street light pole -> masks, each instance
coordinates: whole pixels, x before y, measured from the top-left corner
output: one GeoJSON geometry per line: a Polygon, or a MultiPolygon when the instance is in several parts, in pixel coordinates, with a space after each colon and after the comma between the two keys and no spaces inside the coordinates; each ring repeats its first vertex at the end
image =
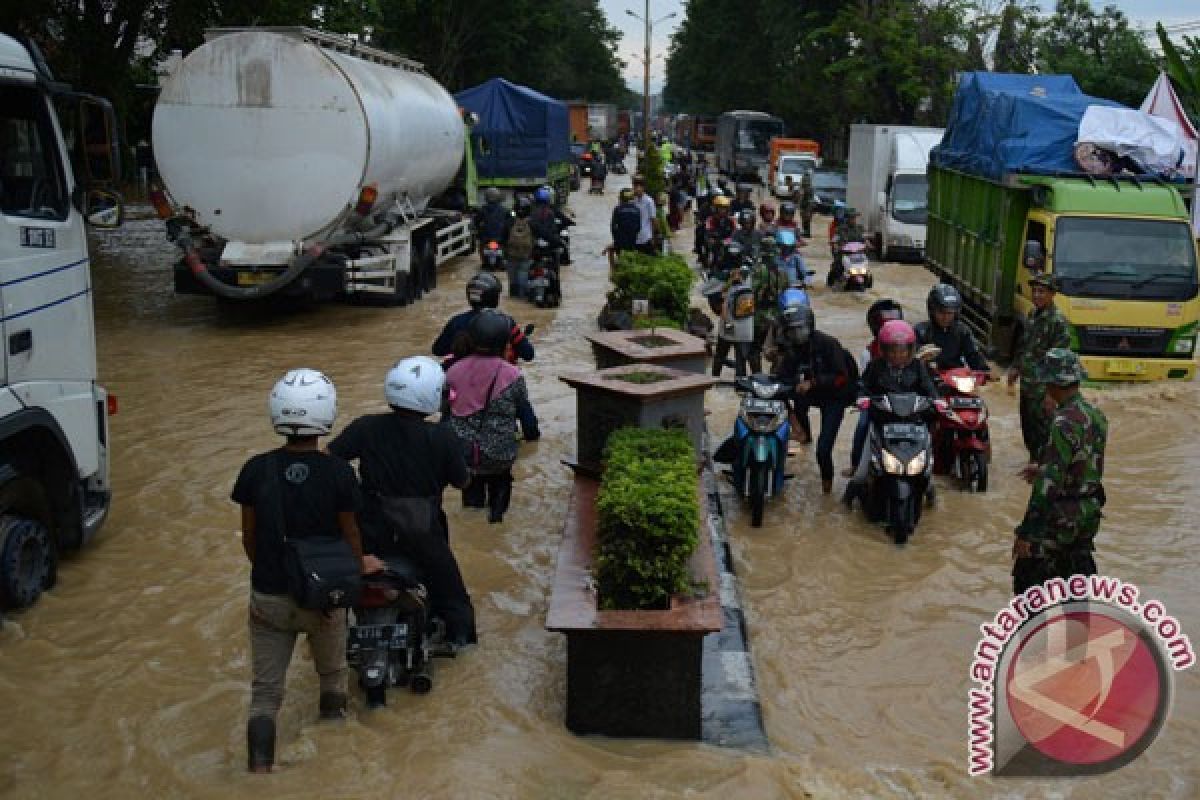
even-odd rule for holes
{"type": "Polygon", "coordinates": [[[644,53],[644,82],[643,105],[643,152],[645,152],[650,140],[649,136],[650,124],[649,116],[650,110],[650,99],[649,94],[650,72],[651,65],[650,54],[652,30],[652,24],[650,14],[650,0],[645,0],[645,11],[644,20],[645,24],[644,53]]]}

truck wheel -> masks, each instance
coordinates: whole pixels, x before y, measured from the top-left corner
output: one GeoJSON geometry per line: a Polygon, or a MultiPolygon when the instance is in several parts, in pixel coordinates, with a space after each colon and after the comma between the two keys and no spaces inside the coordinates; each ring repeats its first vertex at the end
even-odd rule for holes
{"type": "Polygon", "coordinates": [[[426,237],[419,250],[418,260],[419,266],[419,285],[422,292],[430,291],[436,287],[436,256],[432,240],[426,237]]]}
{"type": "Polygon", "coordinates": [[[35,520],[6,513],[0,519],[0,597],[5,605],[14,608],[26,608],[34,604],[42,592],[52,585],[54,569],[53,552],[48,531],[43,524],[35,520]]]}

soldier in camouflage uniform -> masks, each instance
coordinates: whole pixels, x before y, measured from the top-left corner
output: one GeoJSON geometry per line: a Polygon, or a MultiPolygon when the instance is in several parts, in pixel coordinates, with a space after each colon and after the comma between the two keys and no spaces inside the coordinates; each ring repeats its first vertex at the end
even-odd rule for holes
{"type": "Polygon", "coordinates": [[[1015,532],[1013,577],[1015,595],[1054,577],[1067,578],[1075,574],[1096,575],[1096,566],[1092,554],[1105,500],[1102,482],[1108,422],[1103,413],[1087,402],[1079,391],[1079,385],[1085,376],[1077,355],[1068,349],[1052,348],[1038,364],[1038,381],[1055,407],[1049,426],[1049,435],[1037,463],[1028,465],[1021,474],[1033,487],[1025,516],[1015,532]]]}
{"type": "Polygon", "coordinates": [[[756,353],[762,354],[768,332],[778,317],[780,294],[787,288],[788,282],[786,276],[780,271],[777,245],[773,233],[762,236],[758,257],[752,277],[755,299],[754,349],[756,353]]]}
{"type": "Polygon", "coordinates": [[[1057,285],[1053,275],[1039,273],[1030,278],[1031,298],[1035,308],[1028,318],[1023,332],[1020,350],[1007,376],[1010,387],[1020,377],[1020,418],[1023,440],[1031,461],[1036,461],[1046,440],[1052,406],[1046,400],[1045,388],[1037,377],[1039,364],[1048,351],[1054,348],[1070,348],[1069,326],[1065,318],[1053,303],[1057,285]]]}
{"type": "Polygon", "coordinates": [[[815,210],[815,194],[813,184],[812,171],[804,170],[800,188],[794,194],[795,202],[800,211],[804,237],[811,237],[811,223],[815,210]]]}

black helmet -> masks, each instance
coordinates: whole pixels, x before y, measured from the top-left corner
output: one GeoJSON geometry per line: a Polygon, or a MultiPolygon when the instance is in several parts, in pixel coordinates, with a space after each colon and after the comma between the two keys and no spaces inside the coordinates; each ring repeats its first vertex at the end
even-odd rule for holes
{"type": "Polygon", "coordinates": [[[743,246],[738,241],[730,241],[725,247],[724,255],[727,259],[734,260],[740,260],[744,252],[743,246]]]}
{"type": "Polygon", "coordinates": [[[753,224],[756,216],[753,209],[743,209],[738,212],[738,221],[740,225],[753,224]]]}
{"type": "Polygon", "coordinates": [[[790,343],[798,345],[807,344],[815,328],[815,315],[811,307],[806,305],[795,305],[784,309],[781,315],[785,339],[790,343]]]}
{"type": "Polygon", "coordinates": [[[932,323],[935,311],[951,311],[957,314],[961,311],[963,303],[959,291],[952,285],[939,283],[931,289],[927,298],[927,310],[932,323]]]}
{"type": "Polygon", "coordinates": [[[797,208],[795,203],[791,201],[783,201],[780,206],[780,216],[794,216],[796,212],[797,208]]]}
{"type": "Polygon", "coordinates": [[[885,322],[894,319],[903,319],[902,306],[890,298],[885,298],[873,303],[869,308],[865,319],[874,337],[878,337],[880,329],[885,322]]]}
{"type": "Polygon", "coordinates": [[[484,308],[470,322],[467,330],[471,343],[473,352],[490,355],[503,355],[510,339],[513,326],[512,318],[492,308],[484,308]]]}
{"type": "Polygon", "coordinates": [[[486,272],[480,272],[473,277],[466,283],[466,294],[468,302],[473,309],[478,310],[485,308],[493,309],[498,306],[501,289],[501,284],[495,276],[486,272]]]}

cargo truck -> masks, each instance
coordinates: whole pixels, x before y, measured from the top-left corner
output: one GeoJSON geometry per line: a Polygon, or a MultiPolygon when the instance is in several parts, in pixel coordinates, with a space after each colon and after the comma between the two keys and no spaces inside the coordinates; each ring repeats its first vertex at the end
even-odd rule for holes
{"type": "Polygon", "coordinates": [[[176,292],[214,295],[227,300],[246,301],[278,295],[319,299],[351,297],[405,305],[435,285],[438,264],[474,249],[471,222],[463,210],[435,209],[432,200],[453,184],[467,155],[465,122],[453,98],[415,62],[342,37],[302,28],[228,28],[208,30],[205,43],[187,56],[165,82],[153,115],[153,147],[166,190],[154,200],[183,256],[174,269],[176,292]]]}
{"type": "Polygon", "coordinates": [[[965,76],[959,88],[946,137],[931,157],[927,265],[939,278],[960,288],[966,301],[964,319],[999,358],[1011,358],[1019,347],[1026,319],[1032,308],[1029,263],[1056,276],[1060,289],[1054,301],[1070,323],[1071,341],[1092,381],[1190,380],[1194,376],[1197,321],[1200,317],[1196,244],[1179,188],[1150,176],[1101,178],[1079,175],[1071,155],[1079,119],[1088,105],[1112,103],[1083,95],[1069,76],[1015,76],[978,73],[965,76]]]}
{"type": "Polygon", "coordinates": [[[746,178],[759,181],[764,180],[769,157],[770,140],[784,135],[784,122],[779,118],[763,112],[739,110],[722,113],[718,119],[715,147],[718,170],[736,180],[746,178]]]}
{"type": "Polygon", "coordinates": [[[607,141],[617,138],[617,110],[614,104],[588,104],[587,109],[587,123],[588,141],[607,141]]]}
{"type": "Polygon", "coordinates": [[[0,331],[5,345],[0,357],[0,607],[27,607],[55,582],[58,559],[91,541],[107,518],[110,503],[108,418],[117,401],[98,381],[89,252],[85,224],[112,229],[122,222],[122,201],[111,188],[120,177],[112,107],[104,100],[76,93],[56,81],[36,47],[0,33],[0,243],[0,331]]]}
{"type": "Polygon", "coordinates": [[[928,186],[926,175],[929,152],[942,138],[943,129],[893,125],[855,124],[851,126],[848,159],[847,204],[859,211],[864,232],[882,260],[922,260],[925,248],[928,186]]]}
{"type": "Polygon", "coordinates": [[[589,139],[589,105],[584,102],[572,102],[567,104],[569,129],[571,142],[587,145],[589,139]]]}
{"type": "Polygon", "coordinates": [[[814,172],[821,164],[819,143],[810,139],[775,137],[770,142],[767,185],[776,196],[783,197],[787,192],[786,176],[792,176],[794,187],[799,188],[804,172],[814,172]]]}

